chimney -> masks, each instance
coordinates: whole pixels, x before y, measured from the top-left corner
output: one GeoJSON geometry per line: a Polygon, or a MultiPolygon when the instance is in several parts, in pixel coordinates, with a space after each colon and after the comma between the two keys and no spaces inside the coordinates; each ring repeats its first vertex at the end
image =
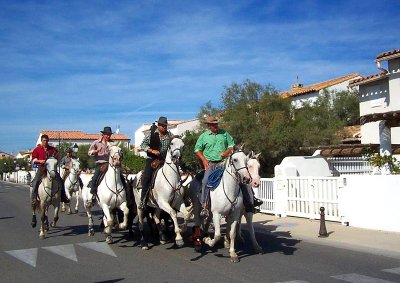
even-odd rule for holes
{"type": "Polygon", "coordinates": [[[305,85],[298,83],[291,85],[291,89],[298,89],[303,87],[305,85]]]}

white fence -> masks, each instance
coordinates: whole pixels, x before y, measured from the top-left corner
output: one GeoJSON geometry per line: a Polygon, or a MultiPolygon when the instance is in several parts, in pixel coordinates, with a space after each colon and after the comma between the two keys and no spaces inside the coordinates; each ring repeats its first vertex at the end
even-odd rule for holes
{"type": "Polygon", "coordinates": [[[370,164],[365,158],[361,157],[330,157],[326,159],[328,160],[330,170],[336,175],[355,175],[372,174],[373,168],[370,164]]]}
{"type": "Polygon", "coordinates": [[[261,207],[261,212],[283,216],[291,216],[320,219],[320,207],[325,207],[325,220],[334,221],[356,227],[388,231],[400,232],[400,222],[397,217],[400,213],[400,207],[398,203],[400,196],[400,190],[398,185],[400,181],[400,175],[350,175],[338,177],[289,177],[261,178],[261,183],[259,189],[254,189],[256,196],[265,201],[261,207]]]}
{"type": "Polygon", "coordinates": [[[261,178],[261,182],[260,186],[256,191],[256,195],[265,202],[261,207],[261,212],[270,213],[282,216],[291,216],[304,217],[317,220],[320,216],[320,207],[325,207],[325,219],[333,221],[341,221],[338,208],[338,203],[339,187],[342,183],[338,177],[289,177],[287,178],[261,178]]]}

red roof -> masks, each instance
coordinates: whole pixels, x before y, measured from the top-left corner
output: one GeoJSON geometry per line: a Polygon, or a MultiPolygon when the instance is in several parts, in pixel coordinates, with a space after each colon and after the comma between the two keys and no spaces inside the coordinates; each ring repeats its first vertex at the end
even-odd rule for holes
{"type": "Polygon", "coordinates": [[[387,73],[381,72],[383,73],[379,73],[371,75],[357,79],[353,80],[349,82],[349,86],[351,87],[370,82],[382,79],[382,78],[386,78],[388,75],[387,73]]]}
{"type": "Polygon", "coordinates": [[[281,93],[281,97],[285,98],[290,97],[292,97],[305,94],[307,93],[319,91],[326,88],[346,81],[357,77],[360,77],[360,75],[356,73],[348,75],[342,77],[322,82],[314,84],[307,86],[303,86],[301,85],[297,87],[293,88],[289,91],[281,93]]]}
{"type": "Polygon", "coordinates": [[[395,50],[384,52],[377,55],[376,60],[378,62],[382,61],[386,61],[390,59],[394,59],[395,58],[400,57],[400,49],[395,49],[395,50]]]}
{"type": "MultiPolygon", "coordinates": [[[[87,134],[81,131],[77,131],[73,130],[69,131],[65,130],[43,130],[42,129],[41,134],[47,134],[51,140],[56,140],[60,139],[65,140],[95,140],[101,137],[101,133],[95,134],[87,134]]],[[[129,137],[123,134],[113,134],[111,139],[115,140],[130,141],[129,137]]]]}

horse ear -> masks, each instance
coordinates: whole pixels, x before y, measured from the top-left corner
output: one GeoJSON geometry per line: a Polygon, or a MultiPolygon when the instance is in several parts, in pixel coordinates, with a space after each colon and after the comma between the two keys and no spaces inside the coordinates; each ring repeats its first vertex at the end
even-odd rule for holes
{"type": "Polygon", "coordinates": [[[252,152],[251,150],[248,155],[247,155],[249,159],[253,158],[254,154],[253,150],[252,152]]]}
{"type": "Polygon", "coordinates": [[[245,145],[243,144],[239,147],[239,151],[244,151],[245,145]]]}
{"type": "Polygon", "coordinates": [[[261,153],[260,151],[259,153],[254,155],[253,158],[257,159],[258,161],[259,159],[259,155],[260,157],[261,153]]]}

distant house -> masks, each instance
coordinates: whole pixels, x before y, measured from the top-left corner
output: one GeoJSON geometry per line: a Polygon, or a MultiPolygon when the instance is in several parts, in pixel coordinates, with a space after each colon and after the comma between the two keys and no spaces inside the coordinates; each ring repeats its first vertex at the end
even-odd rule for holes
{"type": "MultiPolygon", "coordinates": [[[[199,129],[200,125],[199,119],[194,119],[190,120],[169,120],[168,123],[168,129],[172,134],[177,135],[182,135],[187,131],[194,131],[199,129]]],[[[152,123],[145,123],[147,124],[143,124],[140,128],[136,130],[134,135],[135,139],[135,143],[134,150],[135,154],[145,157],[146,154],[140,150],[140,146],[144,138],[145,134],[149,132],[151,127],[152,123]]]]}
{"type": "Polygon", "coordinates": [[[380,154],[388,154],[392,153],[393,149],[392,145],[400,145],[400,48],[392,51],[382,53],[377,56],[375,61],[378,68],[381,72],[354,80],[350,82],[350,87],[359,87],[360,110],[361,140],[361,144],[378,144],[380,149],[380,154]],[[383,68],[382,63],[387,61],[387,69],[383,68]]]}
{"type": "Polygon", "coordinates": [[[22,151],[18,152],[16,156],[14,157],[17,159],[24,159],[28,161],[32,160],[31,159],[32,153],[31,149],[30,151],[22,151]]]}
{"type": "MultiPolygon", "coordinates": [[[[301,108],[304,102],[308,102],[312,103],[316,101],[318,97],[322,96],[325,91],[332,92],[336,92],[345,91],[349,90],[349,82],[355,79],[362,78],[359,74],[355,73],[338,78],[305,86],[302,84],[296,84],[292,85],[290,90],[280,94],[282,98],[291,98],[292,104],[295,108],[301,108]]],[[[354,85],[350,90],[355,90],[358,88],[354,85]]]]}
{"type": "Polygon", "coordinates": [[[0,159],[7,158],[14,158],[14,156],[12,154],[6,153],[2,151],[0,151],[0,159]]]}
{"type": "MultiPolygon", "coordinates": [[[[49,137],[49,144],[53,146],[58,146],[59,143],[67,143],[76,144],[77,146],[84,145],[89,145],[95,140],[101,138],[101,133],[92,134],[90,133],[88,134],[81,131],[55,130],[43,130],[39,132],[39,134],[35,146],[41,143],[40,137],[44,134],[47,134],[49,137]]],[[[112,141],[121,142],[121,145],[129,148],[130,138],[123,134],[113,134],[111,137],[112,141]]]]}

